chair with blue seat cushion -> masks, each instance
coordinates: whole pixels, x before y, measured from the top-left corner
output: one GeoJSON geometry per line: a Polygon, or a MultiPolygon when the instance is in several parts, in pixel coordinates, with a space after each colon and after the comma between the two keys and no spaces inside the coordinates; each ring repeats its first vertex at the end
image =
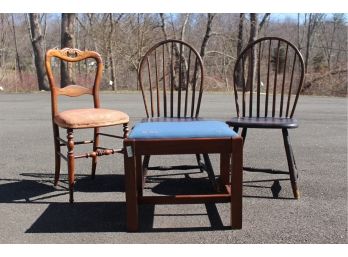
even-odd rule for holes
{"type": "Polygon", "coordinates": [[[202,120],[198,121],[176,121],[142,122],[136,124],[133,128],[128,138],[141,139],[182,138],[200,138],[231,137],[236,136],[236,133],[228,127],[225,123],[220,121],[206,120],[202,120]]]}
{"type": "MultiPolygon", "coordinates": [[[[139,84],[142,94],[147,120],[147,121],[176,120],[187,121],[200,119],[199,114],[203,92],[204,80],[204,70],[203,63],[199,54],[193,47],[185,42],[178,40],[166,40],[156,44],[149,49],[141,60],[138,73],[139,84]]],[[[217,185],[210,159],[208,154],[203,154],[199,153],[195,155],[197,165],[172,165],[167,169],[195,169],[199,168],[201,172],[206,171],[213,186],[217,185]]],[[[150,155],[144,157],[143,170],[145,177],[149,169],[156,170],[161,167],[149,167],[150,155]]]]}
{"type": "MultiPolygon", "coordinates": [[[[251,128],[266,129],[281,129],[288,163],[289,172],[293,194],[296,199],[300,197],[300,193],[298,187],[298,173],[289,137],[288,129],[293,129],[298,127],[298,122],[293,117],[294,113],[304,80],[304,63],[300,52],[294,45],[286,40],[276,37],[263,37],[249,44],[238,57],[234,69],[234,95],[237,115],[226,122],[237,131],[242,127],[242,136],[245,143],[247,129],[251,128]]],[[[251,168],[246,167],[245,170],[258,171],[265,171],[265,169],[251,168]]],[[[267,173],[283,173],[285,172],[266,169],[267,173]]],[[[275,180],[275,185],[278,180],[275,180]]]]}
{"type": "MultiPolygon", "coordinates": [[[[147,118],[145,118],[134,126],[129,136],[124,142],[125,152],[126,188],[128,230],[135,232],[138,228],[138,203],[187,203],[217,201],[232,202],[232,227],[241,228],[241,166],[242,159],[241,138],[222,122],[199,119],[199,113],[203,90],[203,63],[197,51],[187,43],[177,40],[164,40],[150,48],[141,61],[138,73],[139,83],[143,98],[147,118]],[[195,154],[199,165],[194,167],[207,171],[210,180],[214,181],[215,177],[208,153],[219,153],[221,157],[219,183],[221,191],[213,195],[182,195],[160,196],[144,196],[143,192],[146,174],[147,170],[156,168],[148,166],[151,155],[195,154]],[[231,176],[230,169],[230,161],[232,151],[233,171],[231,176]],[[202,154],[204,162],[200,160],[202,154]]],[[[168,169],[178,169],[184,167],[172,166],[168,169]]]]}
{"type": "Polygon", "coordinates": [[[139,227],[138,212],[138,204],[183,204],[217,202],[229,202],[231,205],[231,227],[239,230],[242,226],[242,169],[243,165],[242,148],[242,138],[227,126],[224,122],[218,121],[202,121],[173,121],[141,122],[136,124],[130,133],[128,138],[124,140],[125,156],[124,154],[126,181],[127,225],[128,231],[137,231],[139,227]],[[220,154],[220,167],[219,192],[204,194],[167,195],[163,196],[143,195],[144,182],[144,178],[142,157],[149,155],[166,155],[189,154],[197,154],[199,153],[210,154],[215,153],[220,154]]]}

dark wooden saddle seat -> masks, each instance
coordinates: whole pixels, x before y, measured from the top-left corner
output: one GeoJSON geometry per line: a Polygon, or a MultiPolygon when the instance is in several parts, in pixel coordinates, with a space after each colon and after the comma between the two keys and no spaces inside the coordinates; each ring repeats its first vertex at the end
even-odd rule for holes
{"type": "Polygon", "coordinates": [[[254,128],[285,128],[289,129],[296,128],[298,127],[298,123],[296,119],[290,118],[286,118],[266,117],[235,117],[225,122],[230,126],[234,127],[238,127],[245,128],[243,127],[254,128]]]}

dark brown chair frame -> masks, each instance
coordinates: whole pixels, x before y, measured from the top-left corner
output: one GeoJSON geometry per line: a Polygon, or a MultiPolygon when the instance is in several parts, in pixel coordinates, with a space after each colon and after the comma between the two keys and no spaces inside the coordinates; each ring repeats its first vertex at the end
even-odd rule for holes
{"type": "Polygon", "coordinates": [[[104,155],[108,155],[116,153],[123,153],[123,149],[109,149],[99,146],[99,136],[105,136],[120,139],[126,138],[129,130],[128,127],[128,122],[122,124],[123,126],[123,136],[112,135],[100,132],[100,127],[92,127],[94,130],[94,140],[79,141],[75,142],[73,134],[73,128],[67,128],[67,141],[59,137],[59,126],[55,123],[54,118],[58,113],[58,97],[61,95],[72,97],[76,97],[87,94],[93,96],[94,108],[100,108],[100,104],[99,91],[103,68],[103,64],[101,56],[97,52],[91,51],[82,51],[78,49],[65,48],[63,49],[51,49],[46,52],[45,61],[45,65],[49,81],[51,92],[52,121],[55,151],[55,174],[54,185],[57,186],[60,174],[61,158],[67,161],[68,165],[69,193],[69,200],[72,204],[74,200],[73,193],[75,181],[75,159],[92,157],[92,179],[94,178],[97,164],[97,157],[104,155]],[[51,65],[51,60],[53,57],[68,62],[78,62],[90,58],[94,59],[96,61],[97,67],[94,83],[92,88],[89,88],[77,85],[69,85],[63,88],[57,87],[54,77],[51,65]],[[74,154],[74,147],[81,144],[93,144],[93,151],[88,153],[78,154],[74,154]],[[61,153],[61,146],[67,146],[67,156],[61,153]]]}
{"type": "MultiPolygon", "coordinates": [[[[198,52],[190,45],[184,41],[173,39],[169,39],[160,42],[151,47],[145,54],[140,63],[139,68],[138,79],[142,94],[147,118],[146,121],[165,121],[169,119],[176,120],[198,120],[203,91],[204,79],[204,72],[203,63],[198,52]],[[145,82],[146,78],[149,88],[149,96],[146,95],[145,82]],[[155,66],[155,70],[151,74],[151,65],[155,66]],[[175,101],[175,91],[177,91],[177,101],[175,101]],[[184,50],[189,52],[184,56],[184,50]],[[177,108],[173,108],[175,103],[177,103],[177,108]],[[176,72],[180,71],[185,68],[184,72],[176,72]],[[162,62],[158,60],[162,57],[162,62]],[[163,92],[160,93],[161,88],[163,92]],[[166,59],[169,63],[165,62],[166,59]]],[[[214,173],[208,153],[203,153],[203,161],[200,154],[196,154],[197,165],[186,165],[166,167],[166,169],[183,169],[198,168],[202,171],[206,171],[213,186],[217,186],[214,173]]],[[[144,167],[145,175],[149,167],[150,155],[144,156],[144,167]]],[[[161,167],[151,167],[151,169],[161,169],[161,167]]]]}
{"type": "Polygon", "coordinates": [[[125,139],[124,144],[125,152],[124,159],[126,187],[127,225],[127,230],[131,232],[138,231],[139,227],[139,204],[184,204],[218,202],[229,202],[231,205],[231,229],[242,229],[242,179],[243,174],[242,137],[234,137],[232,138],[198,138],[176,139],[125,139]],[[155,155],[194,154],[195,154],[200,153],[220,153],[220,180],[219,180],[221,192],[214,194],[192,195],[149,196],[143,196],[143,190],[144,180],[143,173],[142,156],[155,155]]]}
{"type": "MultiPolygon", "coordinates": [[[[126,179],[127,225],[128,231],[137,231],[139,227],[138,204],[182,204],[216,202],[231,202],[231,227],[239,230],[242,226],[242,138],[238,136],[231,138],[179,138],[149,139],[134,139],[128,138],[124,140],[125,155],[124,160],[126,179]],[[194,195],[148,196],[143,196],[144,183],[150,155],[195,154],[200,168],[208,171],[209,179],[215,179],[209,158],[208,153],[220,153],[220,168],[219,191],[214,194],[194,195]],[[203,154],[206,165],[200,165],[200,154],[203,154]]],[[[179,40],[165,40],[153,46],[145,55],[140,63],[139,74],[139,84],[141,89],[147,116],[142,122],[163,121],[197,121],[203,92],[203,64],[199,53],[187,43],[179,40]],[[159,49],[163,61],[166,53],[179,56],[179,62],[173,62],[174,58],[170,58],[169,67],[163,62],[162,70],[155,68],[155,73],[151,75],[149,55],[154,54],[156,63],[158,56],[155,49],[159,49]],[[148,70],[148,79],[150,90],[150,99],[148,104],[143,81],[142,71],[145,66],[148,70]],[[175,86],[174,86],[175,75],[178,81],[178,104],[175,111],[173,107],[175,86]],[[187,64],[186,76],[181,73],[175,74],[175,64],[181,72],[183,63],[187,64]],[[184,60],[183,55],[183,47],[188,47],[188,58],[184,60]],[[188,96],[190,85],[192,89],[191,97],[188,96]],[[163,102],[159,103],[161,94],[163,94],[163,102]],[[190,109],[188,101],[190,97],[192,99],[190,109]],[[161,117],[161,104],[163,108],[163,117],[161,117]],[[166,73],[169,78],[168,85],[166,81],[166,73]],[[167,98],[171,106],[167,108],[167,98]],[[152,85],[152,76],[156,78],[152,85]],[[166,96],[166,91],[169,91],[169,97],[166,96]],[[164,91],[160,93],[160,85],[164,91]],[[193,69],[189,68],[192,61],[193,69]],[[185,100],[181,101],[182,93],[185,100]],[[190,80],[190,71],[193,75],[190,80]],[[162,78],[159,76],[162,71],[162,78]]],[[[181,168],[176,166],[171,168],[181,168]]]]}
{"type": "MultiPolygon", "coordinates": [[[[165,121],[169,119],[174,120],[198,120],[203,91],[204,81],[204,68],[202,60],[198,52],[190,45],[184,41],[172,39],[168,39],[157,43],[148,50],[142,59],[139,66],[138,79],[142,94],[145,109],[147,118],[142,121],[165,121]],[[145,84],[149,87],[149,94],[147,95],[145,84]],[[177,102],[175,98],[175,91],[177,91],[177,102]],[[156,68],[151,71],[152,65],[156,68]],[[175,109],[175,102],[177,105],[175,109]]],[[[198,168],[202,171],[206,171],[213,186],[217,188],[217,184],[211,162],[208,154],[202,153],[203,161],[200,152],[196,154],[197,165],[186,165],[166,167],[166,169],[181,169],[198,168]]],[[[145,155],[143,164],[145,176],[148,169],[161,169],[161,167],[149,167],[150,155],[145,155]]]]}
{"type": "MultiPolygon", "coordinates": [[[[281,38],[275,37],[263,37],[249,44],[238,57],[234,69],[234,91],[237,117],[230,120],[226,121],[237,133],[239,128],[242,128],[242,134],[244,144],[248,128],[281,129],[283,137],[293,194],[296,199],[300,198],[300,194],[297,183],[298,177],[298,172],[290,141],[288,129],[298,128],[297,120],[293,118],[294,113],[304,80],[304,64],[302,56],[298,49],[290,42],[281,38]],[[265,100],[265,109],[263,113],[260,107],[261,105],[260,95],[261,89],[261,66],[260,61],[263,47],[268,49],[267,62],[267,70],[265,100]],[[273,72],[271,66],[271,44],[276,47],[275,58],[275,68],[273,78],[269,75],[273,72]],[[256,84],[256,106],[253,107],[254,102],[253,95],[254,84],[256,84]],[[280,63],[280,50],[282,46],[283,52],[282,58],[284,58],[282,70],[280,63]],[[255,51],[255,66],[251,65],[253,56],[252,51],[255,51]],[[280,101],[277,98],[277,86],[280,91],[280,101]],[[249,99],[247,99],[247,85],[251,89],[249,93],[249,99]],[[286,68],[290,71],[290,78],[286,76],[286,68]],[[272,99],[272,109],[268,110],[268,106],[272,99]],[[297,85],[295,79],[295,72],[298,71],[297,85]],[[292,98],[292,91],[295,90],[295,99],[292,98]],[[292,50],[293,59],[288,59],[292,50]],[[242,87],[242,92],[238,92],[238,87],[242,87]],[[240,75],[242,84],[238,85],[240,75]],[[288,80],[287,85],[288,89],[285,88],[286,80],[288,80]],[[277,99],[279,101],[279,108],[276,103],[277,99]],[[276,84],[280,79],[281,85],[276,84]],[[270,95],[271,92],[273,96],[271,100],[270,95]],[[298,70],[294,70],[296,66],[298,70]],[[237,69],[241,69],[239,73],[237,69]],[[279,109],[279,114],[276,113],[279,109]]],[[[255,171],[261,171],[260,169],[248,168],[248,170],[255,171]]]]}

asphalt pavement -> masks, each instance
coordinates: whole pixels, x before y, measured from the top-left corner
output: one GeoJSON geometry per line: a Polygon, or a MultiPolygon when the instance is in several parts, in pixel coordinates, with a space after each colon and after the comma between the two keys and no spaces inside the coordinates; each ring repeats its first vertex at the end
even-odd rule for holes
{"type": "MultiPolygon", "coordinates": [[[[66,166],[63,161],[61,180],[57,188],[53,187],[54,153],[50,111],[50,96],[48,92],[26,94],[0,94],[0,243],[210,243],[250,243],[297,243],[301,244],[324,243],[347,243],[347,98],[301,96],[295,115],[301,127],[289,131],[299,173],[299,186],[302,197],[298,200],[293,199],[288,175],[244,172],[243,193],[243,230],[229,230],[229,204],[159,205],[142,206],[140,210],[140,232],[127,234],[126,227],[123,160],[122,155],[105,156],[100,159],[95,180],[90,179],[91,160],[78,160],[76,164],[77,181],[75,188],[75,204],[68,204],[66,166]],[[271,185],[278,180],[282,189],[277,198],[272,194],[271,185]]],[[[274,130],[249,130],[244,150],[244,166],[268,168],[286,171],[287,165],[281,132],[274,130]]],[[[169,175],[164,171],[151,171],[146,188],[149,193],[189,192],[206,186],[206,175],[189,169],[184,175],[182,171],[172,171],[169,175]]],[[[101,95],[102,106],[128,112],[132,125],[145,116],[144,109],[140,92],[121,92],[116,94],[106,92],[101,95]]],[[[234,114],[233,94],[204,92],[200,116],[225,121],[234,114]]],[[[196,160],[193,155],[176,157],[152,157],[150,165],[171,165],[190,164],[196,160]]],[[[69,108],[91,106],[89,96],[76,99],[66,98],[61,101],[69,108]]],[[[91,138],[92,131],[83,130],[75,133],[76,138],[91,138]]],[[[211,156],[213,167],[218,170],[218,156],[211,156]]],[[[122,144],[109,139],[101,142],[113,146],[122,144]]],[[[122,132],[121,128],[106,128],[106,132],[117,131],[122,132]]]]}

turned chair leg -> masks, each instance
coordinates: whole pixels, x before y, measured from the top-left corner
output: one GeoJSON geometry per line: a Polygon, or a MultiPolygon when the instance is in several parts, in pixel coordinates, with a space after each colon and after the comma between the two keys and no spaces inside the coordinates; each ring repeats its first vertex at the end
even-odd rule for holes
{"type": "Polygon", "coordinates": [[[74,172],[74,142],[73,129],[67,129],[67,133],[68,145],[67,143],[68,152],[67,157],[68,155],[68,168],[69,188],[69,202],[72,203],[74,202],[74,198],[73,195],[75,179],[74,172]]]}
{"type": "Polygon", "coordinates": [[[290,177],[292,189],[293,193],[295,198],[298,199],[300,198],[300,193],[297,184],[297,177],[298,179],[297,173],[297,169],[294,162],[294,159],[291,147],[289,135],[287,129],[282,129],[283,136],[285,149],[286,153],[289,170],[290,177]]]}
{"type": "Polygon", "coordinates": [[[129,130],[128,123],[124,123],[126,124],[123,124],[123,138],[127,138],[129,133],[129,130]]]}
{"type": "Polygon", "coordinates": [[[54,182],[54,186],[57,186],[58,184],[60,173],[61,162],[60,149],[60,141],[58,140],[59,136],[59,129],[57,125],[55,124],[53,124],[53,134],[54,138],[55,156],[55,173],[54,182]]]}
{"type": "MultiPolygon", "coordinates": [[[[94,136],[93,147],[93,151],[96,152],[99,145],[99,128],[94,128],[94,136]]],[[[92,157],[92,165],[91,178],[94,179],[95,177],[96,168],[97,164],[97,155],[96,155],[92,157]]]]}

